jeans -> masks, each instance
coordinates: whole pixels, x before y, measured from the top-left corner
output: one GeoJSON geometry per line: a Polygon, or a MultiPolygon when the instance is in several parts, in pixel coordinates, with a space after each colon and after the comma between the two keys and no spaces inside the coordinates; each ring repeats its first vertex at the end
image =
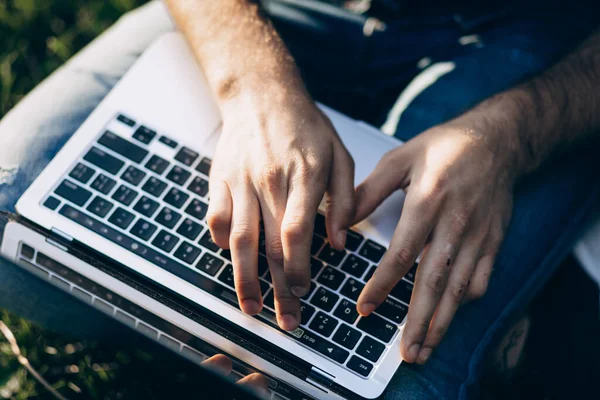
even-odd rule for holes
{"type": "MultiPolygon", "coordinates": [[[[384,131],[406,140],[461,113],[487,97],[541,71],[575,46],[593,27],[572,16],[563,19],[502,17],[479,18],[467,26],[456,22],[456,16],[397,18],[384,24],[337,8],[311,2],[265,1],[268,12],[296,60],[311,92],[316,99],[351,115],[382,127],[384,131]]],[[[520,184],[515,193],[513,219],[498,256],[486,296],[459,309],[443,342],[425,366],[402,364],[384,396],[388,399],[463,399],[477,397],[480,389],[477,384],[485,359],[514,319],[519,316],[569,252],[585,226],[600,197],[600,186],[596,174],[600,163],[592,149],[578,148],[552,160],[520,184]]],[[[153,2],[126,16],[38,87],[0,122],[0,209],[12,210],[19,196],[149,44],[163,33],[175,29],[161,2],[153,2]]],[[[81,336],[98,336],[114,340],[130,333],[116,323],[4,261],[0,265],[0,305],[53,329],[81,336]]]]}

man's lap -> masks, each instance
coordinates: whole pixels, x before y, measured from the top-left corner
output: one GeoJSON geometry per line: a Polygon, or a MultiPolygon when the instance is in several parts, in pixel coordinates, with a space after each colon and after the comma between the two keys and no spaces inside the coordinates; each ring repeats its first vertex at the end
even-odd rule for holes
{"type": "MultiPolygon", "coordinates": [[[[390,390],[404,396],[409,392],[417,398],[456,396],[459,390],[466,391],[465,382],[472,383],[483,357],[514,315],[523,307],[568,251],[580,230],[593,197],[589,183],[595,179],[585,164],[594,158],[585,154],[563,158],[531,178],[517,190],[513,221],[496,265],[487,296],[461,310],[452,325],[446,339],[425,367],[402,366],[390,390]]],[[[142,25],[153,27],[136,32],[136,43],[115,34],[101,39],[110,49],[110,58],[116,63],[97,70],[98,60],[103,60],[102,51],[90,51],[71,63],[42,87],[44,91],[27,99],[0,124],[2,139],[17,127],[24,137],[20,149],[35,147],[28,157],[19,157],[24,151],[13,153],[6,165],[20,165],[15,183],[0,185],[0,208],[11,209],[16,199],[149,43],[163,31],[171,28],[170,24],[154,3],[154,11],[145,10],[136,22],[130,19],[128,30],[122,27],[121,36],[130,29],[139,29],[142,25]],[[25,118],[37,104],[43,111],[40,117],[33,120],[25,118]],[[48,100],[58,91],[65,95],[56,103],[48,100]],[[158,18],[159,24],[144,23],[145,18],[158,18]],[[69,89],[59,90],[63,84],[69,89]]],[[[48,298],[41,285],[23,273],[9,270],[14,266],[0,264],[3,286],[0,290],[0,305],[15,309],[21,302],[17,299],[24,292],[40,293],[40,297],[59,304],[73,304],[72,313],[85,316],[87,309],[64,295],[48,289],[48,298]],[[5,290],[6,285],[12,285],[13,290],[5,290]]],[[[435,114],[440,102],[433,102],[442,92],[435,93],[435,84],[415,98],[414,105],[430,112],[431,117],[424,122],[420,111],[415,108],[415,115],[421,115],[413,129],[421,130],[448,117],[448,110],[435,114]]],[[[74,320],[57,318],[62,313],[54,313],[54,319],[42,317],[46,310],[33,304],[21,304],[21,312],[55,328],[74,320]]],[[[444,94],[469,84],[464,76],[448,74],[449,88],[442,86],[444,94]]],[[[520,70],[520,77],[526,76],[545,66],[550,58],[546,53],[540,56],[540,63],[520,70]]],[[[481,93],[483,98],[519,79],[518,71],[514,76],[504,77],[505,82],[495,82],[498,86],[481,93]]],[[[398,130],[410,117],[412,104],[406,110],[398,124],[398,130]]],[[[456,113],[470,105],[462,103],[451,112],[456,113]]],[[[428,55],[420,53],[413,56],[417,60],[428,55]]],[[[503,68],[496,68],[496,73],[501,74],[503,68]]],[[[385,113],[394,106],[390,103],[385,113]]],[[[451,98],[441,105],[453,102],[451,98]]],[[[89,325],[93,329],[99,325],[89,325]]]]}

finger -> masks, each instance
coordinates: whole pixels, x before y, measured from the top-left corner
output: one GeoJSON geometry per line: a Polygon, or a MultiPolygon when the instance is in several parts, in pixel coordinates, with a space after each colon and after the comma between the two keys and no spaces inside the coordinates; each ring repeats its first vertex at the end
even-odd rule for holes
{"type": "Polygon", "coordinates": [[[416,362],[430,325],[431,320],[445,290],[450,272],[462,240],[462,232],[457,233],[448,218],[443,218],[433,231],[431,243],[424,253],[417,272],[406,325],[404,331],[401,344],[401,352],[407,362],[416,362]]]}
{"type": "Polygon", "coordinates": [[[232,369],[232,362],[226,355],[218,354],[208,359],[202,363],[204,366],[214,370],[225,375],[229,375],[232,369]]]}
{"type": "Polygon", "coordinates": [[[207,224],[210,230],[213,241],[220,247],[225,249],[229,249],[229,240],[232,216],[232,202],[230,190],[227,184],[223,180],[211,179],[210,188],[210,199],[206,217],[207,224]]]}
{"type": "Polygon", "coordinates": [[[310,252],[315,219],[319,205],[323,197],[325,189],[325,183],[315,182],[310,187],[308,183],[297,180],[291,182],[286,209],[282,223],[281,233],[283,248],[285,278],[293,294],[298,297],[304,296],[310,288],[310,252]]]}
{"type": "Polygon", "coordinates": [[[230,239],[231,254],[234,272],[234,283],[241,309],[246,313],[253,315],[259,313],[262,307],[262,299],[258,277],[258,265],[259,215],[260,214],[259,203],[253,191],[247,186],[234,193],[233,216],[230,239]]]}
{"type": "Polygon", "coordinates": [[[392,239],[388,250],[377,268],[372,278],[368,281],[359,298],[357,308],[360,314],[364,316],[369,315],[376,307],[380,305],[398,282],[412,267],[418,255],[424,247],[433,227],[435,212],[425,211],[421,205],[417,203],[416,197],[409,193],[406,199],[401,217],[392,239]]]}
{"type": "Polygon", "coordinates": [[[487,290],[490,277],[493,271],[493,267],[504,236],[504,232],[503,221],[496,219],[493,223],[487,236],[478,261],[476,264],[474,272],[468,287],[467,296],[468,301],[476,300],[484,296],[487,290]]]}
{"type": "Polygon", "coordinates": [[[327,212],[327,235],[332,246],[340,250],[344,248],[347,234],[347,228],[351,226],[354,218],[355,212],[354,177],[354,161],[340,142],[334,154],[328,186],[327,193],[328,197],[327,212]]]}
{"type": "Polygon", "coordinates": [[[387,153],[380,161],[376,167],[371,173],[356,189],[356,211],[354,221],[356,223],[361,221],[371,214],[383,201],[395,191],[404,186],[409,173],[411,162],[410,155],[404,150],[406,145],[402,146],[387,153]]]}
{"type": "Polygon", "coordinates": [[[433,317],[424,342],[417,359],[417,363],[424,363],[429,359],[432,352],[439,344],[445,335],[456,312],[467,292],[470,280],[476,264],[482,244],[481,235],[474,235],[462,245],[458,255],[451,268],[448,284],[433,317]]]}
{"type": "Polygon", "coordinates": [[[257,373],[253,373],[239,380],[238,384],[245,386],[263,393],[267,392],[268,388],[268,379],[264,375],[257,373]]]}

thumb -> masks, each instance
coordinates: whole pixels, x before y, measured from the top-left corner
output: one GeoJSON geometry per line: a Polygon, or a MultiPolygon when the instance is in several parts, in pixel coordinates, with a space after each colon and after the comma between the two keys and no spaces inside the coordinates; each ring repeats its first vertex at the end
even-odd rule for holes
{"type": "Polygon", "coordinates": [[[356,211],[354,219],[354,223],[358,223],[369,216],[387,197],[397,190],[405,186],[410,171],[411,163],[411,158],[407,151],[403,151],[406,145],[404,145],[386,153],[372,172],[355,190],[356,211]]]}

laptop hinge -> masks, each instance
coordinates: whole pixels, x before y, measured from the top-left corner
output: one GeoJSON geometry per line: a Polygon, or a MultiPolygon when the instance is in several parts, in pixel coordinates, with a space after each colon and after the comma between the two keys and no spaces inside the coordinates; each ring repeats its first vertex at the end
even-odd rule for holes
{"type": "Polygon", "coordinates": [[[70,242],[72,242],[74,238],[68,235],[62,231],[54,227],[51,230],[51,232],[70,242]]]}
{"type": "Polygon", "coordinates": [[[329,392],[334,384],[333,380],[335,377],[320,369],[314,366],[312,366],[310,373],[306,380],[310,383],[327,392],[329,392]]]}

